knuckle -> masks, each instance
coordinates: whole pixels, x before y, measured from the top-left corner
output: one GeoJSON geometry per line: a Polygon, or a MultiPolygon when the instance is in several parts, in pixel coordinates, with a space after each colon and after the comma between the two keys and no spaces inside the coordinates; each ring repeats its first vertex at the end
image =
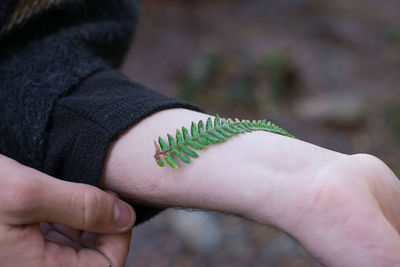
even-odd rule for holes
{"type": "Polygon", "coordinates": [[[23,175],[25,167],[16,161],[7,157],[0,155],[0,178],[2,182],[6,182],[11,179],[10,178],[14,179],[18,178],[22,178],[21,176],[23,175]]]}
{"type": "Polygon", "coordinates": [[[37,192],[37,187],[31,174],[28,168],[22,165],[16,161],[7,157],[0,155],[0,180],[2,185],[2,189],[1,200],[3,204],[8,203],[4,206],[10,208],[24,208],[31,205],[32,199],[36,196],[37,192]]]}
{"type": "Polygon", "coordinates": [[[22,212],[31,208],[34,203],[34,200],[37,196],[37,189],[34,183],[25,177],[23,177],[23,174],[19,174],[13,176],[14,181],[8,185],[8,190],[4,190],[5,192],[5,198],[3,203],[7,203],[5,206],[15,211],[20,211],[22,212]]]}
{"type": "Polygon", "coordinates": [[[19,164],[18,162],[12,159],[1,154],[0,155],[0,167],[1,169],[5,167],[7,167],[11,165],[14,165],[19,164]]]}
{"type": "Polygon", "coordinates": [[[99,227],[105,223],[108,219],[107,212],[108,206],[106,202],[101,193],[103,193],[96,188],[88,186],[83,190],[82,197],[82,215],[83,213],[82,220],[82,225],[87,229],[95,229],[99,227]]]}
{"type": "Polygon", "coordinates": [[[353,165],[357,165],[360,169],[364,169],[381,168],[386,165],[384,162],[377,157],[373,155],[360,153],[361,154],[356,154],[349,156],[354,160],[352,161],[356,163],[353,165]]]}
{"type": "Polygon", "coordinates": [[[356,158],[363,160],[374,161],[380,161],[376,156],[369,154],[363,153],[360,153],[356,154],[350,156],[356,158]]]}

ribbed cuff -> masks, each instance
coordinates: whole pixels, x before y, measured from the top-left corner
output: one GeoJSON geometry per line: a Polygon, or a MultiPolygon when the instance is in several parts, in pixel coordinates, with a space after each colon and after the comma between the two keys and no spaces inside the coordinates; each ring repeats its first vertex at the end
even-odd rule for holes
{"type": "MultiPolygon", "coordinates": [[[[184,108],[198,111],[202,111],[199,107],[181,100],[171,98],[150,90],[141,85],[131,81],[125,76],[115,70],[105,70],[94,74],[86,79],[68,95],[58,100],[54,109],[45,163],[46,172],[65,180],[96,185],[98,181],[107,152],[109,144],[126,130],[144,118],[160,110],[172,108],[184,108]]],[[[131,203],[137,214],[137,225],[158,213],[162,209],[140,206],[131,203]]]]}

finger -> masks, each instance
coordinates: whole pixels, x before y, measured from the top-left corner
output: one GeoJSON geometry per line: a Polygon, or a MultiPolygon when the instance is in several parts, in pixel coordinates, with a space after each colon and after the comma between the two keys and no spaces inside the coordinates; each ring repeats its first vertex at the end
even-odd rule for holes
{"type": "Polygon", "coordinates": [[[98,237],[96,246],[96,250],[100,251],[104,255],[109,259],[113,266],[124,266],[129,252],[130,243],[131,235],[132,231],[124,233],[120,234],[113,234],[115,235],[107,234],[99,236],[98,237]]]}
{"type": "Polygon", "coordinates": [[[93,186],[62,181],[25,166],[23,175],[19,175],[17,183],[8,190],[7,202],[11,205],[6,205],[7,213],[7,218],[15,224],[25,224],[45,221],[64,224],[74,228],[93,232],[104,233],[115,233],[124,232],[131,228],[135,220],[135,215],[133,209],[128,204],[109,194],[93,186]]]}
{"type": "Polygon", "coordinates": [[[118,194],[115,192],[111,190],[106,189],[105,191],[104,189],[105,192],[115,197],[119,198],[118,194]]]}
{"type": "Polygon", "coordinates": [[[83,248],[77,251],[69,247],[64,247],[52,242],[47,242],[46,245],[48,253],[45,261],[45,266],[78,266],[76,267],[85,266],[103,266],[124,267],[129,250],[131,231],[120,234],[104,234],[99,237],[95,249],[87,249],[83,248]]]}
{"type": "Polygon", "coordinates": [[[52,226],[53,226],[53,230],[58,232],[64,235],[70,239],[75,242],[79,242],[80,241],[80,237],[82,233],[82,231],[70,227],[63,224],[53,223],[52,226]]]}
{"type": "Polygon", "coordinates": [[[58,231],[50,230],[44,237],[44,239],[63,246],[68,246],[73,248],[76,250],[78,250],[82,248],[79,243],[73,241],[66,236],[61,233],[57,232],[58,231]]]}
{"type": "Polygon", "coordinates": [[[52,230],[52,226],[51,223],[45,222],[41,222],[39,226],[40,226],[40,230],[43,236],[44,235],[48,233],[48,232],[52,230]]]}
{"type": "Polygon", "coordinates": [[[47,251],[45,259],[43,266],[47,266],[68,267],[72,266],[77,267],[100,266],[110,266],[117,267],[116,265],[114,266],[108,258],[100,252],[96,250],[87,249],[83,248],[78,251],[71,247],[65,246],[60,245],[50,241],[46,241],[46,247],[47,251]]]}
{"type": "Polygon", "coordinates": [[[96,245],[98,235],[95,233],[84,231],[83,231],[80,237],[80,244],[84,247],[94,249],[96,245]]]}

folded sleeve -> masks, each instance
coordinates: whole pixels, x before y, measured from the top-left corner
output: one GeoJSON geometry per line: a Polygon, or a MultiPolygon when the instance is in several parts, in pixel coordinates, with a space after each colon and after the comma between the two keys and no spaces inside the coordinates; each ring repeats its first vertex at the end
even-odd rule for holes
{"type": "MultiPolygon", "coordinates": [[[[31,1],[14,1],[6,0],[0,6],[0,153],[57,178],[69,181],[96,185],[101,171],[108,147],[121,133],[147,116],[159,110],[179,107],[197,110],[201,109],[191,104],[164,96],[130,80],[116,70],[120,65],[130,43],[138,16],[139,8],[139,0],[95,0],[73,1],[66,0],[48,1],[36,1],[46,5],[33,5],[31,1]],[[22,18],[16,21],[11,18],[22,18]]],[[[159,210],[133,205],[136,210],[138,223],[155,214],[159,210]]]]}
{"type": "MultiPolygon", "coordinates": [[[[114,70],[102,70],[91,75],[82,82],[67,95],[59,99],[56,103],[50,124],[48,146],[43,168],[54,173],[58,173],[65,180],[90,184],[96,184],[101,171],[109,144],[127,129],[149,115],[157,111],[170,108],[185,108],[200,111],[198,107],[189,103],[162,95],[130,80],[122,74],[114,70]]],[[[140,206],[131,203],[137,212],[137,224],[158,213],[158,209],[140,206]]]]}

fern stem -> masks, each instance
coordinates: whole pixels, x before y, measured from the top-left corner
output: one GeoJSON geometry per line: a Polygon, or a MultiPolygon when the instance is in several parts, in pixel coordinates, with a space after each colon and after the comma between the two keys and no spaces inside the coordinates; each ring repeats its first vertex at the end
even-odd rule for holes
{"type": "Polygon", "coordinates": [[[198,123],[192,122],[190,129],[191,129],[191,135],[185,127],[182,127],[182,134],[177,128],[175,138],[171,135],[167,133],[168,143],[160,137],[158,139],[158,143],[154,141],[156,151],[154,157],[158,165],[162,167],[165,166],[164,160],[174,169],[178,168],[178,164],[173,157],[179,158],[183,163],[191,163],[190,157],[195,158],[199,156],[192,149],[200,150],[213,143],[218,143],[223,142],[236,135],[256,131],[266,131],[283,135],[292,138],[297,138],[276,125],[268,121],[264,120],[252,120],[254,121],[234,119],[236,120],[221,118],[217,114],[214,119],[214,124],[210,116],[207,120],[205,124],[201,119],[198,123]]]}

